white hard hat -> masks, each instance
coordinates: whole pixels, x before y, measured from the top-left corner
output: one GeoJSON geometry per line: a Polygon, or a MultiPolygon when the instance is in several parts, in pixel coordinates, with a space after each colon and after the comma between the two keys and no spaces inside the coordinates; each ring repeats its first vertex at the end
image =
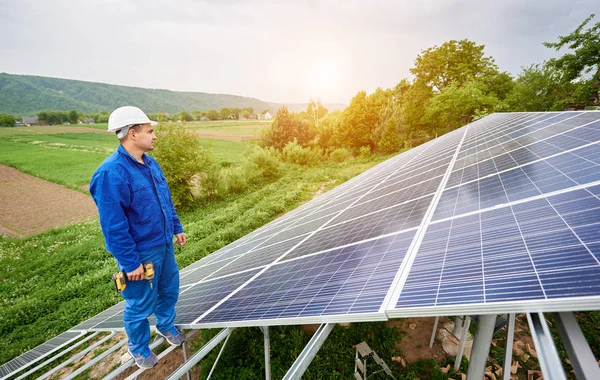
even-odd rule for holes
{"type": "Polygon", "coordinates": [[[136,107],[130,106],[123,106],[115,110],[110,114],[108,122],[108,132],[114,132],[120,130],[125,127],[137,124],[144,124],[149,123],[153,126],[157,125],[157,122],[150,120],[144,112],[140,109],[136,107]]]}

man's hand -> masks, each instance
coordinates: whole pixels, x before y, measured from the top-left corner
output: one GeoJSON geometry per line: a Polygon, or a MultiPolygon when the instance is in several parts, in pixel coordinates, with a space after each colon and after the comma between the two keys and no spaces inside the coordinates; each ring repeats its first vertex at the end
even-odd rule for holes
{"type": "Polygon", "coordinates": [[[132,272],[127,273],[127,279],[132,281],[136,281],[144,279],[144,268],[142,264],[140,264],[140,265],[137,269],[132,272]]]}
{"type": "Polygon", "coordinates": [[[180,246],[184,246],[185,245],[187,240],[186,238],[186,234],[184,233],[179,233],[181,234],[176,234],[176,239],[175,244],[180,246]]]}

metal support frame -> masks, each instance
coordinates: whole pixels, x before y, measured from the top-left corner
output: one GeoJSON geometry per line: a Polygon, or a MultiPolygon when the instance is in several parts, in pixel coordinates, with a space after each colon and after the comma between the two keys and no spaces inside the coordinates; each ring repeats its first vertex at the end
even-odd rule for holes
{"type": "Polygon", "coordinates": [[[206,344],[187,361],[183,364],[166,379],[173,380],[178,379],[186,373],[203,358],[217,345],[224,339],[231,334],[234,328],[229,327],[222,330],[206,344]]]}
{"type": "Polygon", "coordinates": [[[439,316],[436,316],[432,333],[429,345],[430,349],[432,347],[434,342],[437,331],[438,324],[439,320],[439,316]]]}
{"type": "MultiPolygon", "coordinates": [[[[184,362],[187,362],[188,358],[187,347],[187,343],[185,340],[182,345],[182,349],[184,358],[184,362]]],[[[189,370],[186,374],[187,380],[191,380],[191,375],[189,370]]]]}
{"type": "MultiPolygon", "coordinates": [[[[178,346],[169,346],[168,348],[163,351],[158,355],[157,356],[157,361],[161,361],[160,360],[171,352],[175,350],[178,346]]],[[[126,378],[126,380],[132,380],[137,379],[139,375],[141,375],[144,371],[149,370],[146,368],[140,368],[126,378]]]]}
{"type": "Polygon", "coordinates": [[[464,348],[466,341],[469,329],[471,319],[468,315],[463,319],[463,323],[461,337],[456,356],[455,361],[454,369],[457,370],[461,367],[460,366],[462,359],[464,348]]]}
{"type": "Polygon", "coordinates": [[[271,380],[271,375],[270,354],[270,338],[269,327],[267,326],[262,327],[262,328],[264,336],[264,344],[265,366],[265,379],[267,380],[271,380]]]}
{"type": "MultiPolygon", "coordinates": [[[[208,380],[211,378],[212,374],[214,371],[224,349],[231,335],[228,335],[223,344],[219,352],[207,377],[207,380],[208,380]]],[[[188,372],[187,371],[189,377],[189,370],[188,372]]]]}
{"type": "Polygon", "coordinates": [[[67,377],[64,379],[67,380],[72,379],[92,366],[103,359],[107,356],[121,347],[127,343],[127,340],[123,340],[112,347],[107,350],[100,355],[84,365],[73,372],[67,377]]]}
{"type": "Polygon", "coordinates": [[[15,380],[18,380],[24,378],[30,374],[33,373],[41,368],[54,361],[65,354],[69,352],[80,345],[86,342],[94,337],[100,333],[98,331],[82,340],[60,352],[52,357],[17,377],[15,380]]]}
{"type": "Polygon", "coordinates": [[[556,323],[563,344],[566,350],[572,366],[578,379],[600,379],[600,369],[594,355],[589,346],[572,312],[561,312],[559,313],[552,313],[553,318],[556,323]]]}
{"type": "Polygon", "coordinates": [[[461,333],[461,330],[464,323],[464,317],[462,316],[456,316],[455,319],[453,332],[452,332],[454,336],[458,337],[461,333]]]}
{"type": "Polygon", "coordinates": [[[508,319],[506,335],[505,340],[505,352],[503,365],[502,372],[502,380],[510,380],[511,375],[512,359],[513,346],[514,336],[515,323],[516,319],[516,314],[512,313],[514,314],[509,314],[508,319]]]}
{"type": "MultiPolygon", "coordinates": [[[[119,367],[104,377],[103,380],[111,380],[115,378],[119,375],[124,371],[133,365],[134,361],[133,357],[124,363],[119,367]]],[[[165,341],[165,339],[161,337],[160,338],[156,340],[151,344],[150,345],[150,349],[152,350],[157,347],[165,341]]]]}
{"type": "MultiPolygon", "coordinates": [[[[112,331],[109,335],[105,337],[91,346],[76,354],[64,362],[53,368],[47,372],[38,377],[36,380],[42,379],[46,378],[50,376],[54,373],[81,357],[86,355],[89,352],[113,337],[118,332],[112,331]]],[[[75,345],[69,349],[69,351],[74,348],[85,342],[91,338],[96,336],[100,332],[96,332],[96,333],[75,345]]],[[[29,372],[22,375],[24,378],[29,372]]],[[[20,377],[14,380],[20,379],[20,377]]],[[[36,367],[34,370],[38,368],[36,367]]],[[[54,358],[51,359],[54,360],[54,358]]]]}
{"type": "Polygon", "coordinates": [[[543,313],[527,313],[528,321],[531,333],[538,356],[539,364],[545,379],[550,380],[566,380],[566,378],[561,362],[548,326],[545,320],[543,313]]]}
{"type": "Polygon", "coordinates": [[[493,336],[496,320],[496,314],[490,315],[480,315],[478,319],[477,327],[471,352],[467,374],[467,379],[479,379],[483,378],[493,336]]]}
{"type": "Polygon", "coordinates": [[[310,340],[302,352],[288,371],[282,380],[296,380],[300,379],[316,355],[318,351],[332,330],[335,324],[333,323],[327,323],[321,325],[310,340]]]}

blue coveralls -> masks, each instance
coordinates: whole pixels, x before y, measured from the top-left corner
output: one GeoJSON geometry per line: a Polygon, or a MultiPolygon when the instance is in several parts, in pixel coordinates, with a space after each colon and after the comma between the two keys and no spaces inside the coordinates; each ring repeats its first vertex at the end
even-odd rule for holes
{"type": "Polygon", "coordinates": [[[106,248],[116,258],[119,269],[131,272],[138,268],[142,262],[152,261],[155,272],[152,289],[148,281],[128,281],[122,295],[125,300],[125,307],[123,320],[128,339],[129,349],[134,354],[140,354],[147,358],[150,354],[149,343],[150,339],[149,316],[154,312],[156,319],[156,326],[159,331],[177,334],[174,326],[175,310],[179,289],[179,270],[174,256],[173,235],[184,232],[175,210],[165,177],[156,161],[151,156],[143,155],[144,164],[140,163],[120,145],[118,149],[101,164],[93,175],[90,185],[90,192],[98,208],[102,230],[106,244],[106,248]]]}

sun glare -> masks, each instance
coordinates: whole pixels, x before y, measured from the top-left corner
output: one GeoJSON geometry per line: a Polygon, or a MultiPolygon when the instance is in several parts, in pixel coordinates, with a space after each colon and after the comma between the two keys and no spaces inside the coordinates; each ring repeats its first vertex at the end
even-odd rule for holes
{"type": "Polygon", "coordinates": [[[338,78],[338,73],[334,65],[330,63],[321,63],[313,67],[312,74],[312,85],[315,90],[323,91],[330,90],[337,84],[338,78]]]}

